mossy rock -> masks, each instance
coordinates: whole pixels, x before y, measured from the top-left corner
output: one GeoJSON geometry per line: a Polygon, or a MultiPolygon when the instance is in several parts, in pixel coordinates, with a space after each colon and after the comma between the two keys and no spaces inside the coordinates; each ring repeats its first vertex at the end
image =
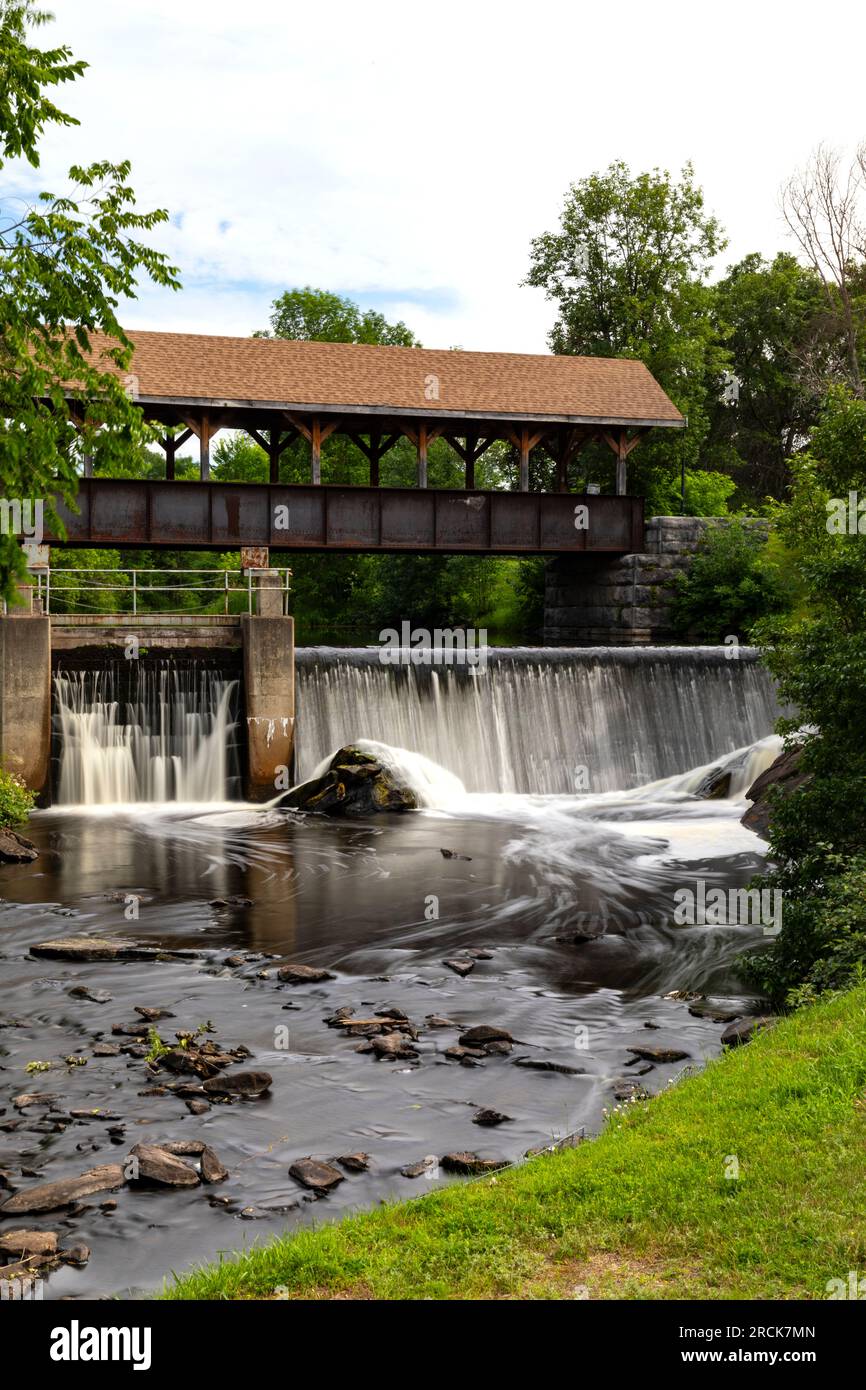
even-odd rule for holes
{"type": "Polygon", "coordinates": [[[281,801],[282,807],[335,817],[364,817],[385,812],[391,813],[417,809],[417,799],[412,789],[399,781],[392,770],[386,767],[373,755],[350,745],[337,750],[324,774],[290,790],[281,801]]]}

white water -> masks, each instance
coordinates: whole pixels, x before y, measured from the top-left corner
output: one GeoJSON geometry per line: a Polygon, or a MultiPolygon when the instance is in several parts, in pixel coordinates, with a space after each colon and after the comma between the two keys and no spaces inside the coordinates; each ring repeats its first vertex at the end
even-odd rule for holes
{"type": "Polygon", "coordinates": [[[468,791],[543,794],[601,793],[639,788],[664,778],[679,777],[768,736],[779,711],[771,678],[748,649],[731,661],[721,648],[592,649],[491,652],[488,668],[464,670],[382,666],[375,650],[312,649],[298,652],[297,778],[309,779],[319,763],[343,744],[365,738],[421,755],[458,777],[468,791]]]}
{"type": "Polygon", "coordinates": [[[140,665],[128,673],[131,685],[126,701],[120,698],[120,673],[116,667],[60,673],[55,679],[55,719],[60,742],[58,804],[108,805],[144,802],[220,802],[228,799],[230,790],[230,739],[235,726],[231,710],[238,682],[228,681],[212,668],[163,663],[156,667],[140,665]]]}

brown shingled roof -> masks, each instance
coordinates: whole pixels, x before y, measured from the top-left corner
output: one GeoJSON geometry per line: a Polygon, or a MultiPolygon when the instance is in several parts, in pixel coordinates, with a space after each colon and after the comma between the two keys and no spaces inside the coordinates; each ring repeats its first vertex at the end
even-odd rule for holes
{"type": "Polygon", "coordinates": [[[138,400],[352,410],[392,410],[397,413],[461,415],[594,421],[611,423],[683,425],[683,418],[642,362],[635,360],[460,351],[133,331],[128,333],[136,348],[132,367],[138,400]],[[438,380],[438,399],[431,389],[431,377],[438,380]]]}

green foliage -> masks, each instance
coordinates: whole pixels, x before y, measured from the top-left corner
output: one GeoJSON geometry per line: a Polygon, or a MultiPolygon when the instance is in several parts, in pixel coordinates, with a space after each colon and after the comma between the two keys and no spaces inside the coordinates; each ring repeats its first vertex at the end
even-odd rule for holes
{"type": "Polygon", "coordinates": [[[737,522],[733,522],[709,529],[701,541],[688,570],[676,576],[671,611],[674,628],[680,635],[719,643],[731,634],[746,639],[755,624],[769,613],[782,612],[790,606],[790,596],[777,569],[767,562],[763,536],[737,522]]]}
{"type": "Polygon", "coordinates": [[[830,393],[813,439],[810,455],[796,464],[791,503],[777,509],[776,522],[787,548],[788,562],[803,584],[804,600],[795,618],[764,622],[760,633],[769,669],[778,681],[780,699],[797,710],[797,718],[780,721],[780,732],[803,745],[802,768],[808,779],[791,796],[777,798],[770,834],[771,856],[777,867],[766,883],[783,891],[783,929],[768,951],[750,958],[749,973],[779,1004],[795,998],[799,987],[823,988],[853,977],[856,962],[865,962],[862,932],[850,914],[863,881],[862,857],[866,843],[866,740],[863,735],[863,712],[866,707],[866,529],[839,534],[828,529],[828,500],[866,497],[866,403],[837,388],[830,393]]]}
{"type": "Polygon", "coordinates": [[[720,380],[729,358],[719,340],[713,316],[713,293],[706,281],[712,259],[724,248],[725,239],[716,218],[705,215],[703,195],[695,183],[691,165],[685,167],[677,183],[666,170],[635,175],[620,161],[572,185],[566,196],[559,231],[538,236],[532,243],[531,267],[525,283],[539,287],[557,304],[558,317],[549,338],[552,351],[605,357],[622,356],[643,360],[690,423],[686,431],[662,431],[642,445],[634,467],[678,476],[682,462],[695,465],[709,426],[706,383],[720,380]]]}
{"type": "Polygon", "coordinates": [[[21,779],[12,774],[0,769],[0,828],[12,828],[25,823],[33,806],[35,798],[34,794],[28,790],[21,779]]]}
{"type": "Polygon", "coordinates": [[[816,271],[802,266],[790,253],[780,253],[770,262],[754,252],[732,267],[714,287],[714,312],[719,337],[730,354],[730,370],[738,382],[738,401],[727,405],[717,391],[711,399],[711,426],[704,453],[709,464],[732,471],[750,502],[769,494],[781,499],[790,483],[790,459],[802,447],[817,420],[826,380],[832,377],[835,365],[844,353],[840,325],[828,308],[825,292],[816,271]]]}
{"type": "Polygon", "coordinates": [[[414,335],[401,320],[391,325],[380,312],[370,309],[363,311],[349,298],[307,286],[285,292],[273,302],[270,333],[261,333],[256,336],[273,336],[295,340],[310,340],[345,343],[359,343],[408,347],[420,345],[414,335]]]}
{"type": "MultiPolygon", "coordinates": [[[[107,470],[144,445],[149,433],[121,381],[131,359],[131,346],[115,316],[120,299],[134,298],[141,275],[160,285],[176,287],[177,276],[165,257],[137,238],[166,219],[166,211],[138,212],[129,182],[130,164],[102,161],[70,169],[71,192],[57,196],[44,191],[25,212],[0,210],[0,390],[4,405],[0,426],[0,496],[44,500],[46,525],[61,530],[52,501],[56,493],[72,504],[82,455],[91,454],[98,468],[107,470]],[[65,389],[74,384],[74,400],[83,418],[88,401],[99,407],[77,430],[65,389]],[[103,333],[107,340],[101,356],[91,353],[91,334],[103,333]]],[[[38,163],[36,140],[47,124],[78,124],[46,98],[45,89],[80,76],[85,64],[70,61],[68,49],[42,51],[29,44],[28,29],[45,21],[45,15],[25,0],[5,0],[0,9],[0,57],[4,71],[0,99],[0,169],[9,156],[22,155],[34,166],[38,163]]],[[[17,580],[26,574],[23,554],[14,535],[0,535],[0,596],[15,600],[17,580]]]]}

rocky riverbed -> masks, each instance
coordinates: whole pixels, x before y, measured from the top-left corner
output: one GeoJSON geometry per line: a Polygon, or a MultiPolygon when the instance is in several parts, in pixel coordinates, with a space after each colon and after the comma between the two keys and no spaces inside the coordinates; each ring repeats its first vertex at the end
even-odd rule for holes
{"type": "Polygon", "coordinates": [[[485,1173],[563,1140],[597,1132],[607,1109],[652,1094],[720,1050],[723,1031],[754,1011],[731,976],[730,961],[757,934],[741,928],[672,928],[669,915],[673,886],[699,870],[744,884],[760,862],[760,842],[736,826],[736,810],[715,804],[659,814],[651,837],[648,806],[578,818],[562,805],[544,808],[544,823],[501,808],[462,816],[419,814],[347,824],[236,808],[135,808],[109,815],[52,812],[35,816],[30,832],[41,858],[0,869],[0,1262],[46,1275],[46,1297],[90,1296],[151,1290],[171,1271],[301,1223],[485,1173]]]}

